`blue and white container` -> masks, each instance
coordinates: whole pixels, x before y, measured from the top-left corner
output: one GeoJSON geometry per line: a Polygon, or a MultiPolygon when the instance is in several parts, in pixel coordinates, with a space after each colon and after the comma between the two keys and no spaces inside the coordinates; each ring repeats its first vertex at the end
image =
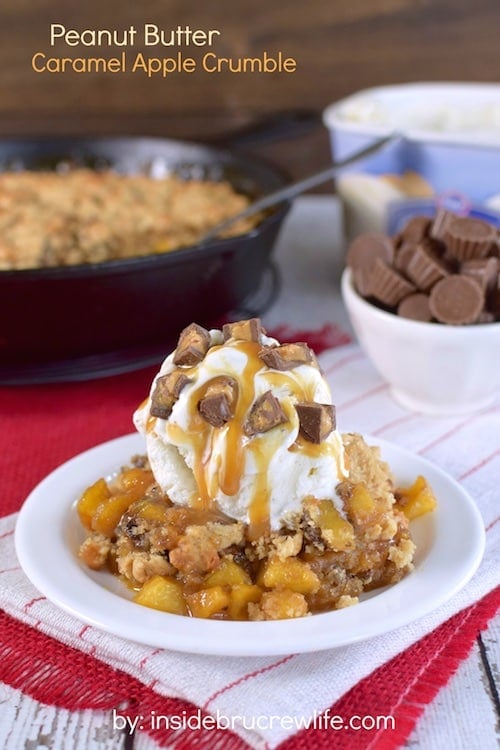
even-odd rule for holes
{"type": "Polygon", "coordinates": [[[388,229],[389,206],[410,199],[441,200],[450,194],[467,204],[483,205],[500,208],[500,85],[464,83],[417,83],[381,87],[364,90],[331,105],[324,111],[323,120],[329,130],[334,158],[339,160],[383,135],[393,132],[401,133],[404,137],[376,154],[346,170],[336,184],[346,209],[346,233],[349,238],[361,231],[388,229]]]}

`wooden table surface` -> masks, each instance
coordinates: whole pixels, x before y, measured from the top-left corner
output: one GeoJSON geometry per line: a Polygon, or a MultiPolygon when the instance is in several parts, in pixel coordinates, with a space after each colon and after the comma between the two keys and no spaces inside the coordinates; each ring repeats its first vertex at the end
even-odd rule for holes
{"type": "MultiPolygon", "coordinates": [[[[500,75],[498,48],[500,5],[496,0],[376,0],[308,0],[289,0],[285,3],[262,0],[221,0],[209,4],[188,0],[144,0],[140,3],[104,3],[100,0],[72,3],[61,0],[4,0],[0,7],[0,135],[111,134],[140,134],[209,141],[243,124],[256,121],[270,113],[300,108],[320,112],[330,103],[362,88],[415,81],[499,81],[500,75]],[[297,61],[296,72],[289,74],[192,73],[150,78],[130,71],[122,74],[35,73],[30,60],[37,50],[53,56],[115,56],[117,48],[69,46],[57,39],[52,48],[49,42],[49,25],[56,22],[74,30],[142,28],[149,21],[166,30],[188,25],[194,29],[215,29],[221,32],[212,50],[226,58],[251,57],[281,51],[297,61]]],[[[313,138],[287,148],[276,142],[268,153],[297,177],[322,165],[328,154],[326,134],[319,129],[313,138]]],[[[187,47],[145,47],[139,36],[131,51],[159,57],[169,56],[187,47]]],[[[186,51],[198,59],[207,49],[190,46],[186,51]]]]}

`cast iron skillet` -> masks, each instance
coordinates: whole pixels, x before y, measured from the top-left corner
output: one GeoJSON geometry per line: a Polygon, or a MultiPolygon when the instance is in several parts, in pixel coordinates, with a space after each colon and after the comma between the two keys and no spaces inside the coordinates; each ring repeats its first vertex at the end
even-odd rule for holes
{"type": "MultiPolygon", "coordinates": [[[[222,316],[234,310],[237,314],[258,313],[258,309],[246,310],[249,299],[272,272],[271,249],[290,205],[282,204],[248,234],[163,254],[80,266],[0,272],[0,384],[13,384],[85,379],[134,369],[159,360],[175,343],[180,330],[192,321],[208,326],[216,324],[222,316]]],[[[0,170],[23,168],[32,169],[54,167],[63,161],[97,168],[110,167],[125,173],[143,172],[157,176],[171,172],[187,178],[228,179],[236,189],[254,198],[283,186],[287,180],[279,171],[260,160],[217,148],[169,139],[134,137],[93,138],[36,140],[4,140],[0,142],[0,170]]]]}

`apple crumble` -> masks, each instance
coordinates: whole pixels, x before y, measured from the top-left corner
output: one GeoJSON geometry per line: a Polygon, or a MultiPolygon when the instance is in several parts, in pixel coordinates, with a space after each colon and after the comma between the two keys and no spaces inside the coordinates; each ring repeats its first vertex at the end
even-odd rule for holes
{"type": "MultiPolygon", "coordinates": [[[[228,181],[183,180],[174,175],[157,180],[142,174],[124,175],[113,172],[76,168],[65,172],[33,171],[7,172],[0,174],[0,270],[9,270],[93,263],[166,252],[196,244],[204,234],[219,223],[244,209],[249,203],[248,197],[235,191],[228,181]]],[[[227,231],[227,235],[243,233],[253,227],[259,219],[254,217],[237,223],[227,231]]]]}
{"type": "Polygon", "coordinates": [[[147,455],[134,457],[113,479],[100,478],[82,494],[76,509],[88,535],[80,549],[81,560],[93,570],[109,569],[134,591],[134,602],[167,612],[198,617],[235,620],[273,620],[298,617],[354,605],[362,592],[395,583],[411,571],[415,547],[409,531],[409,520],[433,509],[436,501],[426,479],[419,476],[410,488],[398,488],[388,465],[381,458],[379,448],[369,446],[358,433],[339,434],[329,388],[312,351],[303,343],[281,344],[267,335],[257,319],[250,319],[208,331],[194,323],[182,332],[176,350],[165,360],[151,387],[150,395],[133,416],[137,428],[145,435],[147,455]]]}

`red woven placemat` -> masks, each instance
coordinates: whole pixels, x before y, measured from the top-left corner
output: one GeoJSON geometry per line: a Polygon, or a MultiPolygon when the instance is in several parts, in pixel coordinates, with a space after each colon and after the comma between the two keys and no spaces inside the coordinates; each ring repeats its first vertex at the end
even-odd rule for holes
{"type": "MultiPolygon", "coordinates": [[[[0,497],[0,515],[6,515],[19,509],[26,495],[47,473],[76,454],[99,443],[132,431],[131,414],[145,396],[156,368],[149,369],[101,380],[59,385],[47,385],[0,389],[0,410],[2,425],[0,436],[0,472],[3,482],[3,491],[0,497]]],[[[476,636],[499,608],[500,594],[494,591],[475,605],[456,615],[429,635],[360,682],[331,707],[329,716],[338,715],[347,720],[353,716],[392,715],[395,722],[395,729],[338,731],[317,727],[301,731],[281,745],[282,750],[311,747],[355,750],[367,747],[389,749],[400,747],[411,731],[420,714],[470,651],[476,636]]],[[[148,715],[152,712],[193,715],[200,710],[189,703],[163,697],[133,678],[104,664],[93,657],[66,646],[0,612],[0,679],[42,702],[75,710],[84,708],[109,709],[124,705],[129,713],[148,715]]],[[[220,739],[224,748],[247,748],[244,741],[228,730],[193,730],[176,737],[174,747],[212,747],[220,739]]],[[[319,353],[322,347],[347,341],[336,330],[327,328],[314,333],[313,344],[319,353]]],[[[164,744],[174,740],[168,731],[154,733],[155,739],[164,744]]],[[[307,331],[298,338],[307,339],[307,331]]],[[[297,336],[288,331],[290,340],[297,336]]]]}
{"type": "MultiPolygon", "coordinates": [[[[404,743],[426,706],[447,682],[470,651],[477,635],[500,607],[500,590],[491,593],[473,606],[457,614],[431,633],[365,678],[333,705],[316,727],[303,730],[280,745],[280,750],[300,750],[313,747],[342,750],[394,750],[404,743]],[[335,715],[347,722],[353,717],[393,717],[395,728],[334,730],[327,725],[335,715]]],[[[187,702],[162,696],[136,679],[97,660],[91,656],[61,643],[0,612],[0,680],[42,702],[71,710],[92,709],[105,710],[118,709],[122,715],[132,716],[168,715],[198,717],[201,710],[187,702]]],[[[147,732],[161,745],[178,748],[219,748],[223,750],[244,750],[250,746],[233,733],[222,729],[191,728],[180,735],[167,730],[152,730],[148,727],[147,732]]]]}

